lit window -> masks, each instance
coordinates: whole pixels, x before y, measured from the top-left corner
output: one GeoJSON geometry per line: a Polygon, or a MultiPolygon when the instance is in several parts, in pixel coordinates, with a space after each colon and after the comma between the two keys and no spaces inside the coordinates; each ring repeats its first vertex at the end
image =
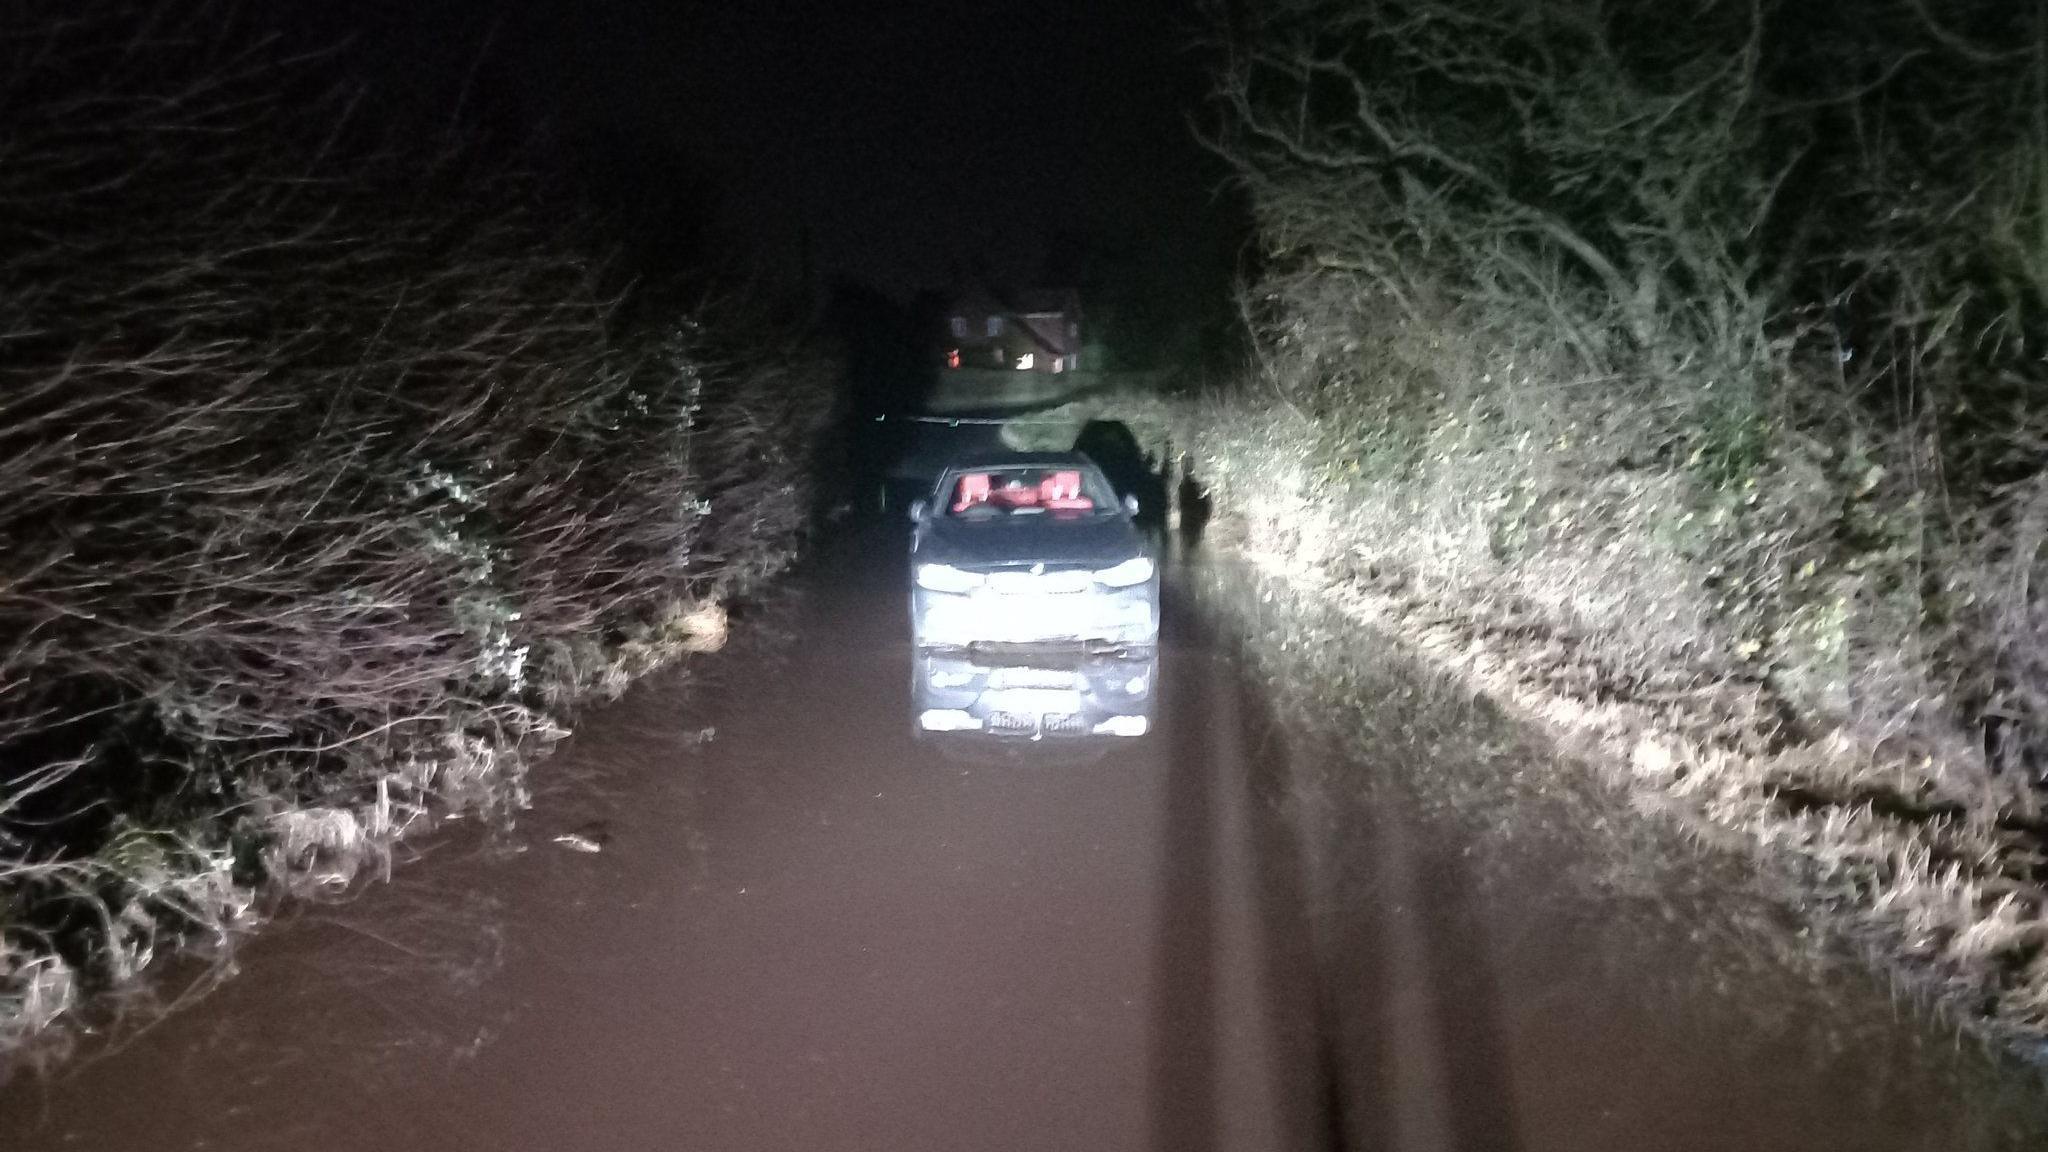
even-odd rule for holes
{"type": "Polygon", "coordinates": [[[989,316],[986,322],[986,335],[992,337],[1000,335],[1002,330],[1002,318],[998,316],[989,316]]]}
{"type": "Polygon", "coordinates": [[[1025,353],[1019,357],[1016,366],[1017,370],[1024,371],[1030,370],[1034,367],[1035,361],[1035,353],[1025,353]]]}
{"type": "Polygon", "coordinates": [[[967,319],[963,316],[957,315],[951,318],[951,332],[957,338],[965,338],[968,333],[967,319]]]}
{"type": "Polygon", "coordinates": [[[1064,372],[1066,367],[1066,357],[1054,357],[1051,362],[1051,369],[1055,374],[1064,372]]]}

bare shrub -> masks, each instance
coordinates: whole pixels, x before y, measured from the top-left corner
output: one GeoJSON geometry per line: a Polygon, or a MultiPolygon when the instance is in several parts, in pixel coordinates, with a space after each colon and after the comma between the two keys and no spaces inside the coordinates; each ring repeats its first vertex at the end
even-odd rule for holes
{"type": "Polygon", "coordinates": [[[785,352],[751,359],[735,338],[714,354],[698,323],[627,324],[602,246],[530,164],[491,159],[461,135],[398,141],[357,122],[359,95],[318,58],[284,56],[249,11],[199,0],[103,0],[51,17],[10,10],[0,29],[0,556],[0,1044],[68,1004],[73,980],[122,980],[148,960],[158,935],[216,937],[249,919],[253,884],[290,875],[341,885],[439,806],[502,803],[524,757],[562,734],[560,708],[602,680],[640,672],[690,647],[695,631],[662,634],[664,623],[746,589],[787,562],[804,512],[805,437],[824,410],[824,369],[785,352]]]}
{"type": "Polygon", "coordinates": [[[2038,1027],[2021,956],[1989,964],[1984,940],[2035,941],[2041,789],[2048,775],[2048,685],[2041,586],[2048,263],[2048,15],[1998,0],[1654,3],[1649,0],[1262,0],[1221,18],[1220,124],[1212,140],[1250,194],[1261,246],[1241,307],[1258,345],[1247,388],[1216,410],[1187,409],[1181,437],[1257,549],[1339,579],[1368,581],[1467,620],[1476,633],[1553,653],[1552,687],[1568,696],[1654,704],[1736,758],[1719,770],[1651,774],[1718,792],[1707,806],[1780,847],[1856,861],[1845,899],[1866,907],[1940,909],[1957,944],[1937,961],[2000,996],[2012,1023],[2038,1027]],[[1908,852],[1966,814],[1974,832],[1936,854],[1908,852]],[[1876,804],[1867,820],[1828,823],[1826,811],[1876,804]],[[1770,832],[1789,813],[1815,831],[1770,832]]]}

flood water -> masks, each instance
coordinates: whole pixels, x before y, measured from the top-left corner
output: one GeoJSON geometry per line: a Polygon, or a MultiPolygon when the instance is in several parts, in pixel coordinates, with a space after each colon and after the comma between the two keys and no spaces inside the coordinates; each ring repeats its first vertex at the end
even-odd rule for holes
{"type": "Polygon", "coordinates": [[[1315,625],[1213,562],[1173,571],[1148,734],[1023,755],[916,738],[901,534],[870,529],[832,542],[779,602],[741,621],[732,647],[586,716],[575,737],[535,770],[535,806],[510,830],[454,827],[421,846],[392,882],[278,923],[239,955],[240,974],[197,1003],[0,1091],[0,1146],[9,1149],[491,1150],[1225,1150],[2016,1149],[2048,1146],[2039,1073],[1988,1057],[1854,963],[1802,943],[1757,876],[1628,809],[1525,732],[1387,656],[1334,661],[1298,643],[1246,658],[1238,631],[1281,637],[1315,625]]]}

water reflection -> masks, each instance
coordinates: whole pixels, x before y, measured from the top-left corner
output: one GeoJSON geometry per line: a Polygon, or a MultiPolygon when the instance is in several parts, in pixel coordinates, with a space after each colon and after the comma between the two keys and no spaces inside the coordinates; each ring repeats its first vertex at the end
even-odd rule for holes
{"type": "Polygon", "coordinates": [[[963,753],[1027,750],[1083,757],[1104,752],[1153,731],[1159,657],[1154,649],[1091,651],[1069,648],[974,648],[953,650],[913,649],[912,728],[919,740],[963,753]]]}

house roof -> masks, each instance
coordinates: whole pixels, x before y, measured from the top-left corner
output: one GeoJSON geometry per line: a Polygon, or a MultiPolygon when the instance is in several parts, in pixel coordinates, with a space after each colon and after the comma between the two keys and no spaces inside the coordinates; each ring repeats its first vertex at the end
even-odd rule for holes
{"type": "Polygon", "coordinates": [[[1001,451],[985,451],[960,455],[948,462],[948,470],[954,472],[1024,467],[1046,468],[1088,466],[1094,464],[1093,460],[1082,453],[1071,451],[1062,452],[1042,451],[1023,452],[1001,451]]]}
{"type": "Polygon", "coordinates": [[[1015,327],[1020,330],[1041,350],[1053,356],[1060,356],[1076,351],[1064,330],[1042,331],[1030,321],[1051,318],[1078,321],[1079,294],[1071,288],[1037,289],[999,294],[983,283],[974,282],[961,289],[954,297],[948,309],[949,314],[1005,315],[1016,321],[1015,327]]]}
{"type": "Polygon", "coordinates": [[[1052,314],[1069,314],[1078,311],[1078,295],[1071,289],[1037,289],[1010,296],[1011,310],[1023,315],[1052,314]]]}

